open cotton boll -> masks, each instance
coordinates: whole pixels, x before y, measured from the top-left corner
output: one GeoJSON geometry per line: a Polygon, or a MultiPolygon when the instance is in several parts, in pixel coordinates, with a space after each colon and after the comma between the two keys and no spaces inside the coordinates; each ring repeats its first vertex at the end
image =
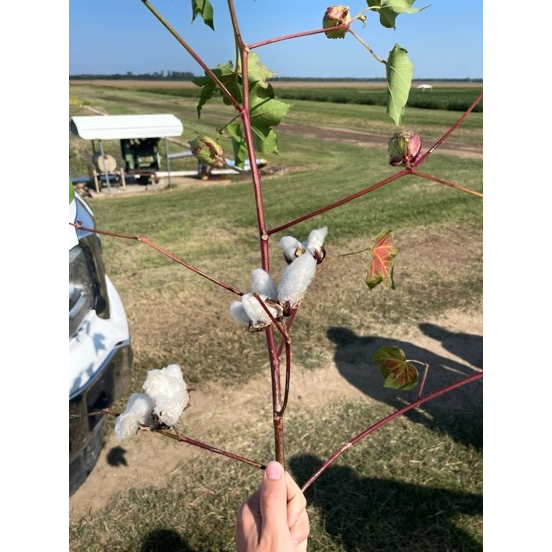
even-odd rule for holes
{"type": "Polygon", "coordinates": [[[279,245],[283,252],[285,260],[289,263],[294,261],[296,257],[297,257],[304,253],[305,249],[299,240],[291,236],[283,236],[279,242],[279,245]]]}
{"type": "Polygon", "coordinates": [[[324,258],[326,253],[324,247],[324,241],[327,235],[328,231],[327,226],[311,231],[308,237],[306,248],[313,256],[319,264],[324,258]]]}
{"type": "MultiPolygon", "coordinates": [[[[254,295],[251,294],[247,294],[242,297],[242,304],[244,309],[250,320],[250,328],[254,330],[262,329],[273,323],[272,320],[254,295]]],[[[259,295],[259,297],[265,304],[276,320],[282,316],[280,305],[266,303],[268,298],[264,295],[259,295]]]]}
{"type": "Polygon", "coordinates": [[[252,280],[251,291],[254,293],[275,299],[277,296],[277,290],[275,285],[270,275],[264,270],[260,268],[256,268],[251,273],[252,280]]]}
{"type": "Polygon", "coordinates": [[[243,305],[241,301],[233,301],[230,306],[230,314],[237,322],[248,326],[250,323],[250,319],[245,310],[243,305]]]}
{"type": "Polygon", "coordinates": [[[119,415],[116,419],[114,431],[117,438],[121,440],[135,435],[140,426],[151,426],[153,423],[152,413],[154,409],[154,400],[148,395],[135,393],[130,396],[124,412],[119,415]]]}
{"type": "Polygon", "coordinates": [[[154,412],[162,422],[170,426],[174,425],[178,420],[189,401],[189,396],[180,365],[173,364],[161,369],[148,371],[143,387],[154,402],[154,412]]]}
{"type": "Polygon", "coordinates": [[[315,276],[317,263],[314,257],[310,253],[306,253],[296,258],[289,266],[287,266],[284,270],[281,276],[278,288],[278,300],[283,307],[285,313],[290,308],[296,307],[304,296],[309,285],[315,276]]]}

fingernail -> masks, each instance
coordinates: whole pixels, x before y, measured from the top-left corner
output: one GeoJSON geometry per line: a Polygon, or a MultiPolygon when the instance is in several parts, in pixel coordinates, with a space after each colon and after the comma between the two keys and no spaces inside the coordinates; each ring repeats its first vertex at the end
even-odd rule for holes
{"type": "Polygon", "coordinates": [[[277,480],[281,479],[282,473],[283,471],[279,463],[275,462],[269,462],[266,467],[265,472],[267,479],[272,480],[277,480]]]}

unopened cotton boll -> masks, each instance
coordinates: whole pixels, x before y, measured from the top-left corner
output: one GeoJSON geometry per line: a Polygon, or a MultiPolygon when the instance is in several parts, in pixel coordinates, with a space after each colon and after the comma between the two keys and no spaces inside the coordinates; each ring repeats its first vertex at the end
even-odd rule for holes
{"type": "Polygon", "coordinates": [[[303,254],[306,251],[300,241],[295,238],[291,236],[283,236],[279,242],[279,245],[282,250],[285,259],[288,264],[292,262],[299,256],[303,254]]]}
{"type": "Polygon", "coordinates": [[[148,395],[135,393],[130,396],[124,412],[119,415],[116,420],[114,429],[116,437],[120,440],[133,436],[141,426],[151,426],[153,423],[152,413],[154,409],[154,400],[148,395]]]}
{"type": "Polygon", "coordinates": [[[275,285],[270,275],[264,270],[260,268],[252,270],[251,274],[252,280],[251,291],[260,295],[268,297],[275,299],[277,296],[277,290],[275,285]]]}
{"type": "Polygon", "coordinates": [[[189,396],[180,366],[176,364],[172,364],[162,369],[148,371],[143,387],[154,402],[154,412],[162,422],[170,426],[174,425],[178,420],[187,405],[189,401],[189,396]]]}
{"type": "Polygon", "coordinates": [[[278,288],[278,300],[283,307],[285,313],[290,308],[296,307],[302,299],[308,287],[315,276],[317,263],[314,257],[310,253],[305,253],[297,258],[283,271],[278,288]]]}

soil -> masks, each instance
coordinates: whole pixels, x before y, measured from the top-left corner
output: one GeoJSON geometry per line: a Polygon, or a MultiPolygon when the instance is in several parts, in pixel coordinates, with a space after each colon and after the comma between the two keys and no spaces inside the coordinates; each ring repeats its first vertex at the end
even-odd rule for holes
{"type": "MultiPolygon", "coordinates": [[[[211,454],[194,447],[180,444],[157,434],[141,434],[120,443],[111,432],[107,438],[95,468],[84,483],[70,499],[70,516],[74,521],[106,506],[116,493],[146,486],[163,487],[180,462],[198,454],[211,454]]],[[[244,387],[232,392],[227,389],[213,384],[209,389],[197,389],[191,395],[190,407],[186,412],[187,424],[198,434],[205,434],[209,428],[217,427],[217,432],[231,431],[237,422],[248,424],[252,427],[264,424],[271,425],[271,414],[267,408],[267,392],[270,388],[269,374],[252,380],[244,387]]],[[[452,311],[430,323],[441,331],[428,336],[418,329],[406,331],[403,339],[440,357],[445,365],[460,367],[467,373],[482,370],[482,345],[483,325],[481,313],[470,314],[457,311],[452,311]]],[[[299,400],[302,409],[317,409],[338,399],[354,399],[373,400],[341,373],[334,361],[319,369],[293,373],[291,385],[294,403],[299,400]],[[301,396],[293,395],[293,389],[303,389],[301,396]]]]}

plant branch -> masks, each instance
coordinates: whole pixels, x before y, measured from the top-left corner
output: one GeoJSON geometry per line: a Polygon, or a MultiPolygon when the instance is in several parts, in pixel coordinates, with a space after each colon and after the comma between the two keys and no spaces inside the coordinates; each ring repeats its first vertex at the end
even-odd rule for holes
{"type": "Polygon", "coordinates": [[[349,202],[386,185],[404,176],[410,172],[407,168],[385,179],[362,190],[317,210],[275,228],[267,230],[267,234],[270,235],[277,233],[297,224],[333,209],[349,202]]]}
{"type": "Polygon", "coordinates": [[[89,232],[124,239],[135,240],[145,244],[159,252],[179,264],[187,268],[193,272],[219,286],[239,296],[243,296],[244,293],[221,281],[211,276],[160,246],[146,237],[141,235],[127,235],[113,232],[105,231],[94,228],[88,228],[77,222],[73,223],[69,222],[69,224],[73,226],[78,230],[88,231],[89,232]]]}
{"type": "Polygon", "coordinates": [[[202,68],[205,72],[207,76],[213,80],[217,86],[238,111],[241,107],[239,103],[220,80],[193,49],[175,30],[156,10],[150,3],[148,0],[141,0],[150,11],[184,48],[188,53],[202,68]]]}
{"type": "Polygon", "coordinates": [[[303,492],[336,460],[348,449],[378,429],[394,419],[419,406],[444,394],[483,377],[483,372],[481,371],[443,388],[400,409],[385,417],[356,436],[344,444],[339,450],[332,454],[312,476],[308,480],[301,488],[303,492]]]}
{"type": "Polygon", "coordinates": [[[417,160],[410,166],[414,169],[422,164],[428,157],[430,155],[458,128],[478,104],[479,104],[483,97],[483,92],[481,91],[474,102],[470,106],[450,128],[448,131],[443,134],[432,147],[428,149],[424,155],[417,160]]]}
{"type": "Polygon", "coordinates": [[[451,183],[428,174],[420,172],[415,170],[411,170],[410,174],[436,182],[455,189],[461,191],[483,198],[483,194],[479,192],[461,186],[456,184],[451,183]]]}
{"type": "Polygon", "coordinates": [[[180,433],[174,428],[173,428],[177,433],[173,433],[172,431],[164,429],[155,429],[154,431],[172,439],[192,445],[226,457],[234,459],[260,469],[265,469],[265,465],[241,456],[196,440],[180,433]]]}

